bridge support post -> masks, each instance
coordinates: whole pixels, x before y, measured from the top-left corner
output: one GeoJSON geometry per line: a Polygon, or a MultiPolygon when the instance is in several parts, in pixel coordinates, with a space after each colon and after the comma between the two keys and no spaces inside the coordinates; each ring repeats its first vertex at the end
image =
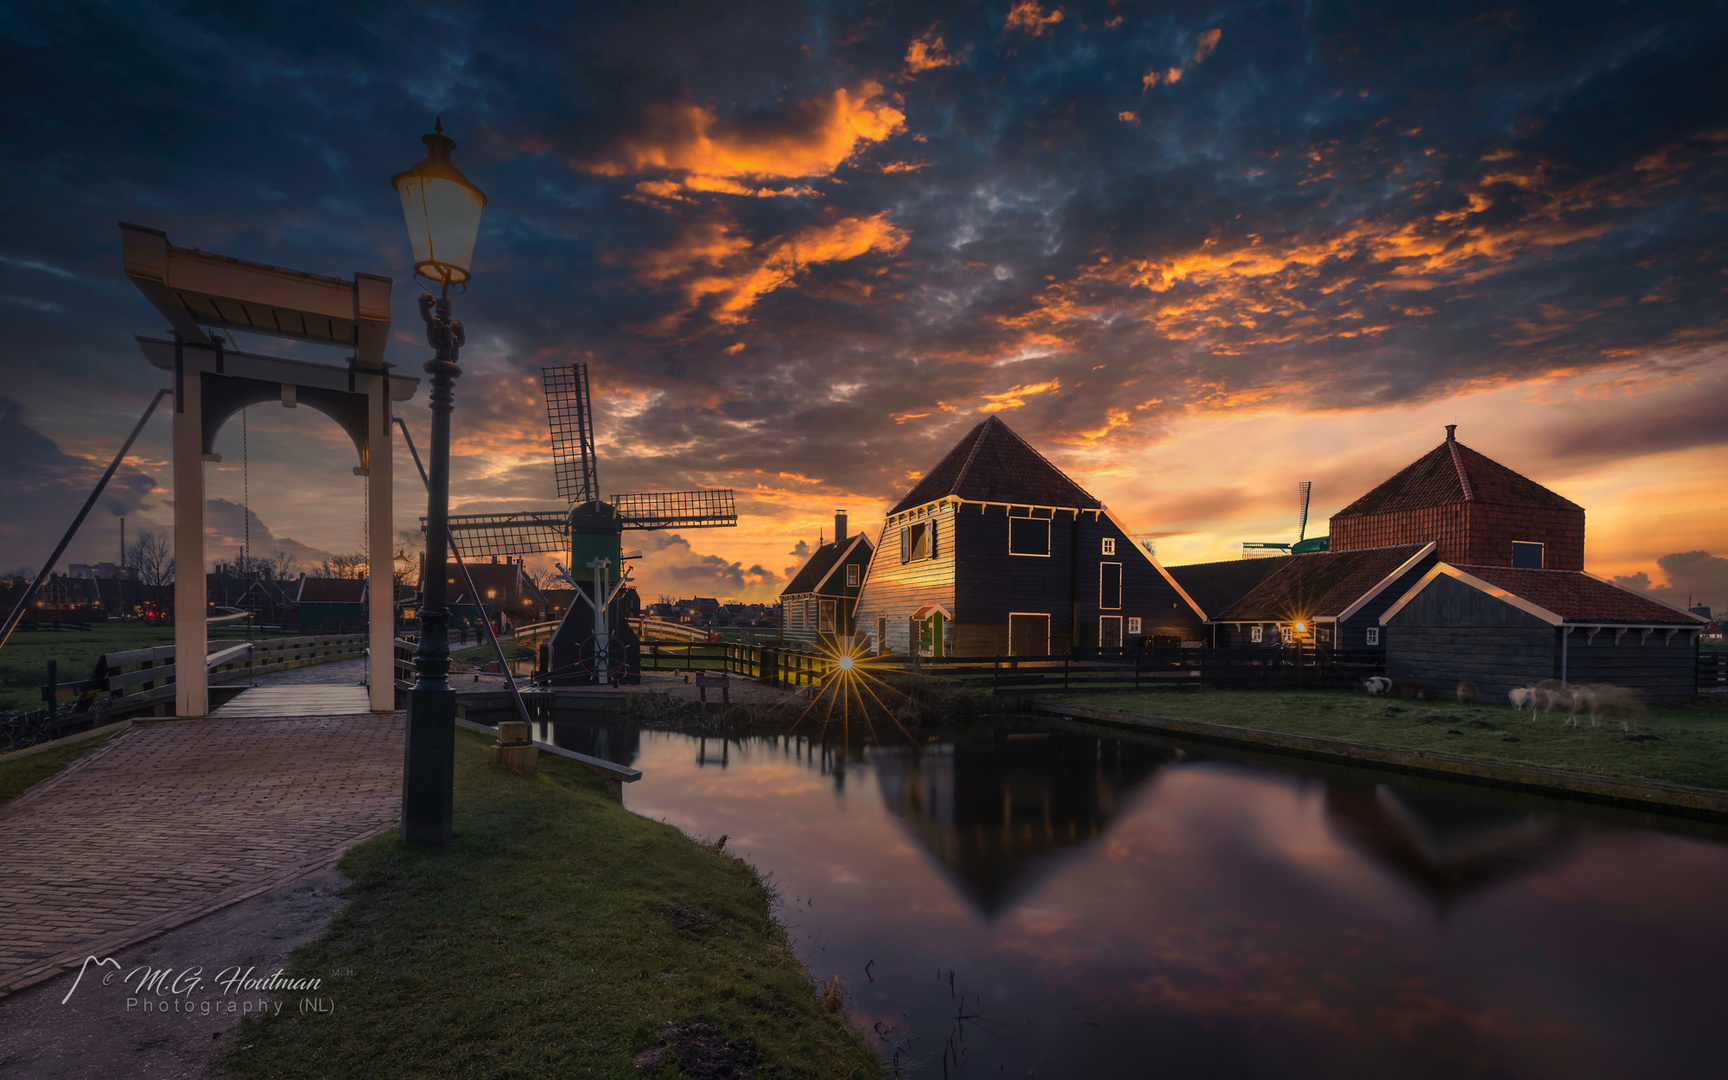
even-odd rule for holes
{"type": "Polygon", "coordinates": [[[371,711],[378,712],[394,711],[394,678],[395,595],[393,571],[393,452],[392,403],[389,374],[371,375],[367,404],[367,478],[369,502],[368,539],[369,589],[369,647],[368,680],[371,711]]]}
{"type": "Polygon", "coordinates": [[[177,343],[174,374],[175,407],[172,429],[173,463],[175,582],[175,716],[200,717],[208,713],[206,657],[208,652],[206,579],[204,565],[204,514],[202,365],[186,355],[187,349],[177,343]]]}

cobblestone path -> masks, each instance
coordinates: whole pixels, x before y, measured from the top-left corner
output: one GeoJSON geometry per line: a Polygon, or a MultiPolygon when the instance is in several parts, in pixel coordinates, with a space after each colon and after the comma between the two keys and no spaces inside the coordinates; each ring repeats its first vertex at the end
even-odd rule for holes
{"type": "Polygon", "coordinates": [[[358,840],[398,824],[404,727],[400,714],[277,719],[208,719],[142,723],[0,809],[0,994],[37,982],[61,970],[200,917],[329,863],[358,840]]]}

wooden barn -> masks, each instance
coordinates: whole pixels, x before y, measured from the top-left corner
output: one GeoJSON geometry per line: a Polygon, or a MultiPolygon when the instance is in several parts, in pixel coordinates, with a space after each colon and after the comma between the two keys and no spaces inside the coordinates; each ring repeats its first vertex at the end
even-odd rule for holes
{"type": "Polygon", "coordinates": [[[1328,545],[1331,552],[1435,541],[1438,559],[1456,565],[1488,565],[1582,571],[1584,564],[1585,511],[1580,506],[1456,441],[1456,425],[1446,425],[1446,441],[1330,518],[1328,545]]]}
{"type": "MultiPolygon", "coordinates": [[[[1373,652],[1384,648],[1380,615],[1436,563],[1435,542],[1374,548],[1319,552],[1269,559],[1240,560],[1238,565],[1278,564],[1243,595],[1220,610],[1205,610],[1213,644],[1220,647],[1273,646],[1298,643],[1329,649],[1373,652]]],[[[1192,576],[1198,585],[1217,582],[1223,575],[1216,571],[1192,576]]],[[[1191,578],[1180,566],[1170,571],[1185,588],[1191,578]]]]}
{"type": "Polygon", "coordinates": [[[847,515],[840,511],[835,518],[835,540],[819,545],[781,594],[783,640],[835,649],[839,638],[847,638],[856,633],[855,609],[864,574],[870,563],[874,548],[863,534],[848,536],[847,515]]]}
{"type": "Polygon", "coordinates": [[[1444,688],[1464,679],[1475,684],[1483,700],[1505,703],[1509,690],[1551,678],[1577,684],[1603,683],[1634,689],[1649,703],[1688,701],[1697,691],[1696,651],[1706,620],[1581,571],[1524,569],[1501,566],[1459,566],[1442,562],[1433,567],[1380,616],[1388,641],[1386,667],[1389,677],[1425,681],[1444,688]]]}
{"type": "Polygon", "coordinates": [[[368,585],[367,579],[317,578],[301,575],[294,599],[297,606],[299,626],[304,630],[331,629],[341,627],[363,627],[366,621],[368,585]]]}
{"type": "Polygon", "coordinates": [[[888,514],[857,603],[857,631],[872,635],[879,650],[905,654],[915,646],[927,655],[1044,655],[1068,651],[1072,646],[1115,646],[1200,640],[1200,611],[1169,575],[1102,503],[1074,482],[993,415],[972,429],[888,514]]]}

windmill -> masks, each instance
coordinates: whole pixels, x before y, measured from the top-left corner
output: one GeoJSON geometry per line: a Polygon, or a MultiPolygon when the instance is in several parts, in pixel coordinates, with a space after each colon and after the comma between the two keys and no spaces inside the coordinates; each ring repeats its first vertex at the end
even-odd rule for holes
{"type": "Polygon", "coordinates": [[[587,364],[545,367],[542,374],[551,440],[553,470],[559,495],[569,504],[567,510],[449,516],[451,536],[469,557],[565,553],[570,560],[566,571],[582,603],[571,603],[551,641],[551,665],[555,683],[590,682],[604,684],[639,673],[639,647],[625,620],[614,609],[628,580],[622,549],[622,531],[736,526],[737,517],[731,488],[614,494],[608,502],[600,498],[587,364]]]}
{"type": "Polygon", "coordinates": [[[1312,481],[1299,482],[1300,509],[1298,537],[1294,543],[1271,542],[1244,542],[1242,546],[1244,558],[1310,553],[1328,550],[1328,537],[1317,537],[1311,540],[1304,539],[1309,510],[1312,481]]]}

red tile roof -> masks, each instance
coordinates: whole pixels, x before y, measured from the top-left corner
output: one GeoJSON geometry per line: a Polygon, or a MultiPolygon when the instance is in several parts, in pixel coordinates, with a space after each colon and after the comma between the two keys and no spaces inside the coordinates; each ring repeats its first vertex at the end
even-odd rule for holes
{"type": "Polygon", "coordinates": [[[1460,565],[1457,569],[1558,615],[1569,622],[1589,622],[1686,625],[1701,625],[1701,620],[1631,591],[1578,571],[1512,568],[1499,566],[1460,565]]]}
{"type": "Polygon", "coordinates": [[[889,511],[890,515],[953,495],[971,501],[1069,508],[1097,509],[1103,505],[1041,455],[996,416],[991,416],[971,430],[913,490],[889,511]]]}
{"type": "Polygon", "coordinates": [[[297,592],[296,601],[303,603],[362,603],[365,595],[366,581],[362,579],[307,578],[303,579],[297,592]]]}
{"type": "Polygon", "coordinates": [[[1290,621],[1304,618],[1335,617],[1362,598],[1425,547],[1421,543],[1337,552],[1322,552],[1290,557],[1278,570],[1220,614],[1207,613],[1212,621],[1290,621]]]}
{"type": "Polygon", "coordinates": [[[1333,520],[1454,504],[1466,501],[1578,511],[1580,506],[1453,439],[1449,439],[1333,516],[1333,520]]]}

